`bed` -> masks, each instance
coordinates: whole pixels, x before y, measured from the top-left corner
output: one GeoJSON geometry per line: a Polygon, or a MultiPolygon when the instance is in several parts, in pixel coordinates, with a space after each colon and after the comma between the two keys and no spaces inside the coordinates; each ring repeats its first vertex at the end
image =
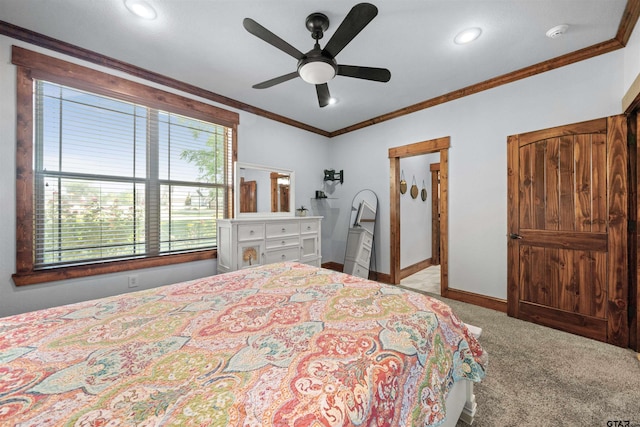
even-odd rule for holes
{"type": "MultiPolygon", "coordinates": [[[[445,303],[421,294],[341,273],[297,263],[279,263],[232,272],[158,288],[17,315],[0,319],[0,425],[30,426],[356,426],[415,426],[438,425],[444,423],[453,394],[459,395],[458,402],[473,404],[469,390],[453,384],[470,384],[484,378],[487,356],[472,334],[445,303]]],[[[455,425],[460,409],[448,417],[447,424],[455,425]]]]}

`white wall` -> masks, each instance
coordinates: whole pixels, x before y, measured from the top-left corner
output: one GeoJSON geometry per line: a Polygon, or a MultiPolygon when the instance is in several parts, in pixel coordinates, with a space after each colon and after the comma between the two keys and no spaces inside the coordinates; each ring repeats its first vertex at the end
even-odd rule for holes
{"type": "Polygon", "coordinates": [[[624,50],[624,91],[627,92],[634,81],[640,74],[640,30],[637,30],[632,33],[624,50]]]}
{"type": "Polygon", "coordinates": [[[308,207],[317,189],[321,189],[323,171],[330,162],[330,151],[331,146],[325,137],[282,124],[265,118],[241,112],[240,124],[238,135],[238,161],[271,166],[295,171],[295,201],[297,208],[301,205],[308,207]]]}
{"type": "MultiPolygon", "coordinates": [[[[326,215],[323,225],[323,261],[343,262],[351,204],[354,194],[363,189],[371,189],[378,195],[380,209],[376,226],[375,266],[378,271],[389,273],[389,148],[445,136],[451,136],[449,175],[449,287],[506,299],[506,139],[508,135],[576,122],[620,113],[627,76],[639,73],[640,61],[635,54],[627,54],[627,48],[526,79],[369,127],[328,140],[323,137],[240,111],[238,159],[242,161],[296,170],[296,205],[311,205],[313,213],[326,215]],[[322,182],[323,169],[345,170],[345,184],[322,182]],[[317,202],[312,199],[316,190],[324,190],[330,199],[317,202]]],[[[40,285],[32,285],[17,289],[11,279],[15,265],[15,68],[10,62],[10,45],[14,44],[79,63],[83,63],[0,35],[0,160],[0,242],[0,316],[128,291],[126,275],[139,274],[140,289],[209,275],[215,273],[215,261],[206,261],[40,285]]],[[[634,33],[634,46],[640,43],[634,33]]]]}
{"type": "MultiPolygon", "coordinates": [[[[215,274],[216,270],[216,260],[203,261],[43,284],[18,287],[14,286],[11,276],[15,271],[15,175],[16,139],[16,69],[11,63],[11,44],[16,45],[93,68],[209,103],[205,100],[103,68],[2,36],[0,36],[0,136],[0,199],[2,206],[0,213],[0,317],[37,309],[112,295],[129,291],[127,275],[138,274],[139,290],[215,274]]],[[[324,165],[328,163],[330,146],[326,138],[240,111],[240,123],[238,134],[238,157],[240,161],[268,165],[296,171],[296,200],[310,200],[322,179],[324,165]]],[[[217,105],[223,108],[233,110],[225,106],[217,105]]]]}
{"type": "MultiPolygon", "coordinates": [[[[509,135],[597,118],[621,113],[621,100],[624,92],[623,75],[624,64],[623,51],[620,50],[532,77],[343,135],[332,140],[332,155],[337,167],[344,168],[347,179],[342,190],[348,194],[360,188],[372,188],[380,199],[380,231],[376,241],[379,271],[389,273],[389,148],[446,136],[451,136],[449,172],[449,287],[494,297],[506,299],[506,215],[507,199],[506,140],[509,135]]],[[[347,230],[335,228],[334,246],[344,246],[342,240],[347,230]]],[[[340,250],[336,247],[335,254],[340,257],[340,250]]]]}
{"type": "Polygon", "coordinates": [[[400,159],[400,166],[407,182],[407,192],[400,197],[400,222],[401,226],[400,241],[401,248],[400,267],[405,268],[432,257],[432,196],[430,164],[439,162],[439,152],[431,154],[404,158],[400,159]],[[414,178],[419,191],[418,195],[414,200],[410,194],[414,178]],[[420,193],[424,185],[427,191],[427,199],[423,202],[420,193]]]}

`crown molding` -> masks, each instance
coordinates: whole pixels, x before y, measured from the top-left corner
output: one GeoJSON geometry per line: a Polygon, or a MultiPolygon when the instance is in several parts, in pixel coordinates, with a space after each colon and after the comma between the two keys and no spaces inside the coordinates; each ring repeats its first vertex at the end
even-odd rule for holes
{"type": "Polygon", "coordinates": [[[620,22],[616,36],[612,39],[527,67],[414,104],[355,124],[332,132],[321,129],[263,109],[253,106],[137,66],[46,36],[0,20],[0,34],[98,65],[106,67],[168,87],[201,97],[205,99],[323,136],[330,138],[341,135],[454,100],[526,78],[584,60],[620,49],[625,47],[640,16],[640,0],[628,0],[620,22]]]}

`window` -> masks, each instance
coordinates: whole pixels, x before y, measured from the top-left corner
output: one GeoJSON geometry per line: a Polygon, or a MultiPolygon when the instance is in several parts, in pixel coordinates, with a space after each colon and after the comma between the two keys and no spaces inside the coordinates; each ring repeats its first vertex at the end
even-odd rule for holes
{"type": "MultiPolygon", "coordinates": [[[[237,117],[214,107],[81,67],[51,58],[40,63],[54,63],[45,69],[25,68],[14,50],[14,63],[19,62],[18,114],[19,118],[18,153],[18,244],[16,284],[27,284],[209,258],[213,257],[216,244],[216,219],[231,216],[232,164],[234,160],[237,117]],[[74,79],[66,77],[68,69],[73,69],[74,79]],[[20,117],[26,118],[21,130],[20,117]]],[[[44,56],[29,52],[34,57],[44,56]]]]}

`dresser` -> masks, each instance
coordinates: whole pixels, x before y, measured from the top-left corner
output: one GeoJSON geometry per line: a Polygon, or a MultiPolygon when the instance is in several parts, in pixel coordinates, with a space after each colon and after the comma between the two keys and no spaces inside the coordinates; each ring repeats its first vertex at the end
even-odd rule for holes
{"type": "Polygon", "coordinates": [[[319,267],[321,263],[321,223],[322,217],[318,216],[306,217],[252,218],[243,219],[218,219],[217,224],[217,269],[218,273],[233,271],[254,266],[287,261],[295,261],[319,267]]]}

